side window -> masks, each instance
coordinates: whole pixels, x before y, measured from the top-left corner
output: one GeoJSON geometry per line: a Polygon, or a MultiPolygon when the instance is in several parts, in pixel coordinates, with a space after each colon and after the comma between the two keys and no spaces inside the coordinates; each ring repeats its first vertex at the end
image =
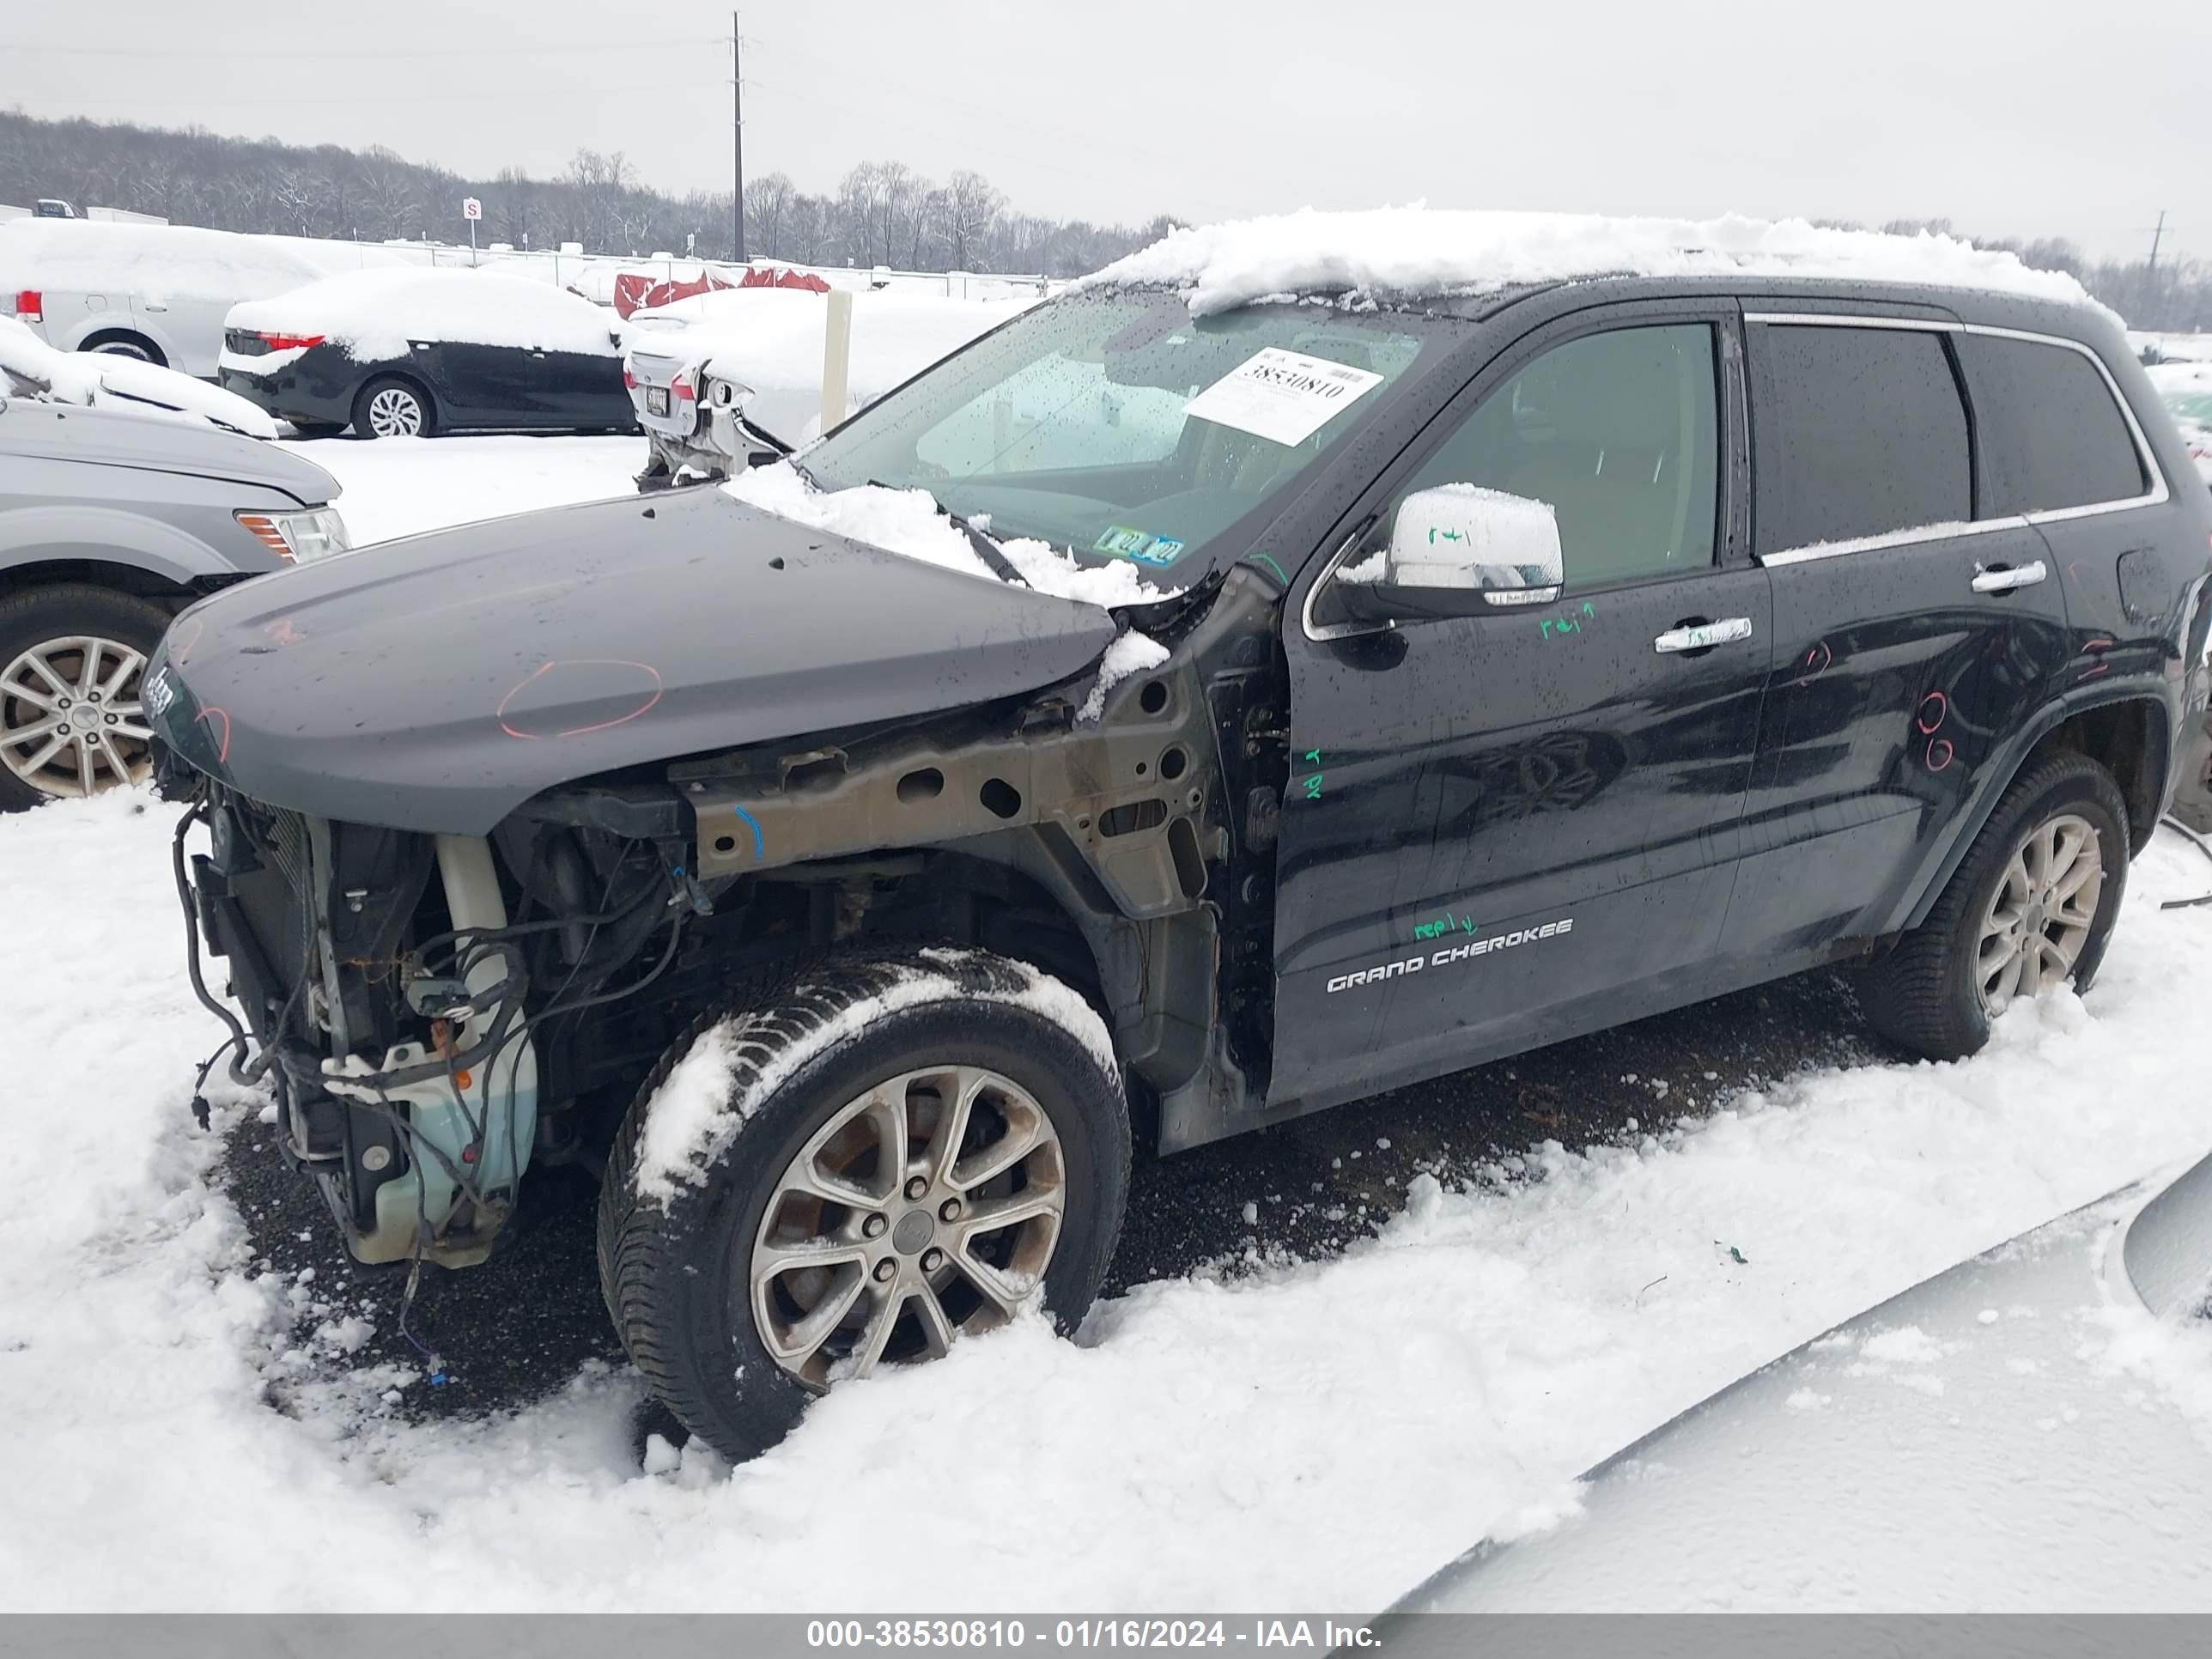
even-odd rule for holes
{"type": "Polygon", "coordinates": [[[2102,373],[2088,357],[2066,347],[1967,332],[1954,341],[1975,408],[1990,490],[1981,517],[1996,517],[2128,500],[2143,494],[2147,485],[2137,447],[2102,373]]]}
{"type": "Polygon", "coordinates": [[[1941,332],[1844,325],[1766,325],[1753,331],[1753,456],[1757,550],[1763,553],[1968,520],[1972,514],[1971,453],[1966,415],[1941,332]]]}
{"type": "Polygon", "coordinates": [[[1711,566],[1715,556],[1718,452],[1713,331],[1705,324],[1624,328],[1578,338],[1544,353],[1485,398],[1401,492],[1400,501],[1416,492],[1449,484],[1471,485],[1548,504],[1557,521],[1566,586],[1572,588],[1711,566]]]}

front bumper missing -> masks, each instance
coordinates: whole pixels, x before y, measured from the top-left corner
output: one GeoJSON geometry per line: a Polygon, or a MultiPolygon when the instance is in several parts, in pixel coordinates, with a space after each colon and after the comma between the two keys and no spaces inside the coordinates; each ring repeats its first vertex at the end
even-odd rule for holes
{"type": "MultiPolygon", "coordinates": [[[[195,855],[184,897],[196,952],[203,927],[211,952],[230,958],[234,981],[253,993],[238,1000],[264,1012],[282,1002],[286,1016],[253,1021],[264,1056],[232,1074],[250,1084],[273,1062],[283,1068],[283,1139],[296,1161],[316,1177],[356,1260],[373,1265],[419,1258],[453,1268],[483,1261],[512,1212],[538,1133],[538,1062],[524,1012],[524,975],[519,953],[496,942],[474,941],[460,953],[460,981],[386,981],[432,1023],[434,1042],[397,1042],[377,1060],[358,1052],[319,1055],[292,1032],[322,1038],[312,1024],[291,1027],[291,1012],[309,1004],[311,982],[327,1009],[342,1002],[335,976],[362,966],[340,961],[326,913],[301,918],[317,941],[295,984],[283,984],[267,946],[253,932],[216,858],[195,855]],[[416,985],[436,988],[436,1003],[414,994],[416,985]]],[[[478,837],[437,837],[437,869],[455,929],[504,928],[507,917],[488,843],[478,837]]],[[[303,864],[290,888],[297,905],[343,885],[332,876],[329,826],[303,819],[308,831],[291,855],[303,864]]]]}

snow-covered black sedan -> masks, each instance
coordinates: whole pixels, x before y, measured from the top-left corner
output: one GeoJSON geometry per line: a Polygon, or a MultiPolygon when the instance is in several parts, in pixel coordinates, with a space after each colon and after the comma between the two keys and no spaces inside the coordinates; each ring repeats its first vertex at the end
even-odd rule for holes
{"type": "Polygon", "coordinates": [[[409,268],[352,271],[264,300],[240,302],[228,313],[220,383],[290,423],[304,436],[332,436],[350,426],[358,437],[424,436],[465,429],[633,430],[635,421],[622,376],[620,337],[605,310],[550,284],[490,270],[409,268]]]}

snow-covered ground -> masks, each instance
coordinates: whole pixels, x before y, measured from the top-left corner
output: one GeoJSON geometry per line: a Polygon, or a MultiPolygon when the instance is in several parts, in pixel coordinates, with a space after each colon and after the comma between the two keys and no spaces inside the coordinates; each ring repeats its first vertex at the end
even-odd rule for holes
{"type": "Polygon", "coordinates": [[[642,437],[490,434],[432,438],[388,438],[363,441],[344,437],[293,442],[288,447],[330,471],[344,489],[338,503],[356,545],[471,520],[635,493],[634,477],[646,462],[646,441],[642,437]]]}
{"type": "MultiPolygon", "coordinates": [[[[2017,1010],[1973,1061],[1823,1072],[1729,1104],[1686,1129],[1577,1153],[1536,1146],[1459,1191],[1419,1179],[1401,1216],[1338,1258],[1153,1282],[1097,1308],[1073,1343],[1031,1323],[959,1346],[948,1360],[839,1389],[783,1445],[745,1468],[631,1439],[638,1385],[626,1371],[587,1368],[553,1399],[483,1419],[413,1421],[418,1371],[324,1363],[361,1345],[387,1304],[262,1267],[224,1183],[222,1139],[263,1103],[217,1087],[213,1133],[188,1115],[193,1067],[221,1035],[187,989],[168,857],[173,808],[135,792],[0,820],[0,1000],[22,1039],[8,1097],[12,1156],[0,1163],[0,1470],[21,1500],[0,1504],[0,1606],[11,1609],[1373,1610],[1478,1538],[1553,1514],[1575,1474],[1741,1373],[1938,1269],[2212,1142],[2197,1037],[2212,988],[2212,912],[2157,908],[2212,884],[2212,866],[2165,834],[2137,866],[2115,945],[2096,990],[2017,1010]]],[[[486,437],[302,445],[340,477],[358,540],[629,489],[642,440],[486,437]]]]}
{"type": "MultiPolygon", "coordinates": [[[[2212,878],[2197,852],[2162,836],[2138,867],[2105,977],[2084,1004],[2066,994],[2008,1018],[1989,1054],[1956,1066],[1891,1066],[1812,1075],[1677,1133],[1575,1155],[1539,1147],[1468,1191],[1419,1182],[1403,1216],[1340,1259],[1149,1285],[1097,1309],[1074,1344],[1030,1325],[959,1346],[948,1361],[841,1389],[780,1448],[744,1468],[630,1444],[633,1378],[592,1370],[555,1400],[481,1421],[410,1425],[392,1405],[427,1382],[404,1370],[319,1371],[314,1357],[363,1336],[342,1295],[257,1268],[219,1168],[220,1134],[198,1132],[185,1110],[193,1065],[218,1036],[185,988],[162,805],[131,793],[0,821],[0,933],[33,945],[0,955],[0,1000],[37,1048],[9,1091],[14,1155],[0,1164],[0,1469],[39,1502],[0,1504],[0,1604],[13,1608],[1373,1609],[1476,1538],[1549,1513],[1575,1473],[1749,1368],[1951,1262],[2206,1144],[2201,1012],[2212,991],[2212,914],[2156,908],[2212,878]],[[927,1516],[854,1571],[877,1516],[927,1516]]],[[[260,1104],[216,1089],[218,1133],[260,1104]]]]}

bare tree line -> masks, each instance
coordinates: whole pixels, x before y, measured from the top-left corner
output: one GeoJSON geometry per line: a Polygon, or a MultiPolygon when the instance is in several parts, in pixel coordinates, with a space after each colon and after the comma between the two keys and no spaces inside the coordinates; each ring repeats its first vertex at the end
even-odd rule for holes
{"type": "MultiPolygon", "coordinates": [[[[46,121],[0,111],[0,200],[26,205],[40,196],[155,213],[182,224],[346,239],[463,238],[462,198],[482,199],[486,239],[538,248],[575,240],[592,252],[645,253],[660,250],[726,259],[735,244],[730,196],[702,191],[676,197],[646,186],[624,154],[579,149],[561,177],[539,180],[512,167],[489,179],[471,179],[378,147],[364,152],[332,145],[306,148],[191,129],[178,131],[84,120],[46,121]]],[[[749,179],[745,190],[749,254],[806,264],[1073,275],[1091,270],[1164,234],[1166,217],[1137,228],[1049,219],[1018,211],[980,173],[962,169],[939,183],[895,161],[857,165],[830,192],[809,193],[780,171],[749,179]]],[[[2212,265],[2189,258],[2093,260],[2063,237],[2013,241],[1976,238],[1984,246],[2009,247],[2032,265],[2069,272],[2140,330],[2212,331],[2212,265]]],[[[1891,221],[1886,232],[1953,231],[1949,219],[1891,221]]]]}
{"type": "MultiPolygon", "coordinates": [[[[42,121],[17,111],[0,112],[0,201],[25,205],[41,197],[157,214],[176,222],[222,229],[360,240],[465,240],[461,200],[481,199],[484,239],[540,248],[574,240],[591,252],[644,254],[659,250],[725,259],[734,253],[733,214],[728,192],[672,195],[647,187],[625,155],[580,149],[559,178],[538,179],[512,167],[490,179],[469,179],[377,147],[363,151],[227,137],[201,128],[172,131],[84,120],[42,121]]],[[[1018,213],[981,173],[961,169],[941,185],[894,161],[860,164],[830,194],[809,194],[780,172],[746,183],[748,254],[810,264],[1073,275],[1092,269],[1161,234],[1166,220],[1133,228],[1018,213]]]]}
{"type": "Polygon", "coordinates": [[[2073,240],[2062,237],[2024,239],[1990,238],[1959,232],[1948,218],[1893,220],[1875,227],[1842,220],[1815,220],[1814,223],[1847,229],[1876,228],[1885,233],[1906,235],[1925,233],[1966,236],[1979,247],[2012,251],[2029,267],[2071,274],[2094,296],[2125,319],[2130,327],[2148,331],[2212,332],[2212,264],[2166,253],[2154,264],[2149,259],[2091,259],[2073,240]]]}

